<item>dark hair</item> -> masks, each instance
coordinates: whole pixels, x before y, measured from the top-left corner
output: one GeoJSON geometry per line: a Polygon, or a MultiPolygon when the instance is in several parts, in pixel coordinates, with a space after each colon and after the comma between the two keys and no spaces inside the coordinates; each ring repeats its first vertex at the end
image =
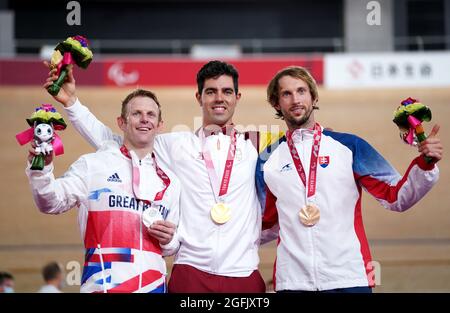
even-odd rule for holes
{"type": "MultiPolygon", "coordinates": [[[[282,77],[286,76],[290,76],[301,80],[305,82],[308,86],[313,102],[318,99],[318,90],[316,82],[308,70],[305,68],[297,66],[289,66],[279,71],[272,79],[269,84],[267,88],[267,100],[274,108],[279,102],[279,81],[282,77]]],[[[279,118],[284,119],[281,110],[276,109],[276,117],[279,118]]]]}
{"type": "Polygon", "coordinates": [[[0,272],[0,285],[3,285],[4,281],[10,279],[10,280],[14,280],[14,279],[13,275],[8,272],[0,272]]]}
{"type": "Polygon", "coordinates": [[[203,90],[205,81],[207,79],[214,78],[218,78],[219,76],[226,75],[232,77],[235,91],[236,95],[238,92],[238,82],[239,76],[238,72],[233,65],[221,61],[215,60],[209,62],[202,66],[202,67],[197,74],[197,79],[198,93],[201,94],[203,90]]]}
{"type": "Polygon", "coordinates": [[[127,104],[133,99],[137,97],[147,97],[151,99],[157,104],[159,111],[158,117],[158,121],[161,121],[162,117],[161,107],[159,102],[155,94],[152,92],[148,90],[140,89],[136,89],[128,95],[126,97],[122,102],[121,116],[124,118],[128,117],[127,116],[127,104]]]}
{"type": "Polygon", "coordinates": [[[47,282],[48,281],[57,278],[60,273],[62,273],[62,271],[58,263],[56,262],[51,262],[44,266],[44,267],[42,270],[43,279],[47,282]]]}

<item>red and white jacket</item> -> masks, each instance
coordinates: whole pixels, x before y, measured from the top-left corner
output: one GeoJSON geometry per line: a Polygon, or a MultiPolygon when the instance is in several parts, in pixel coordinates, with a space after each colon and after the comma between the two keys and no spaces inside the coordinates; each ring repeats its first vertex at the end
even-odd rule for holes
{"type": "Polygon", "coordinates": [[[150,154],[140,161],[134,151],[129,152],[131,159],[122,153],[118,144],[112,141],[106,143],[98,152],[85,155],[78,159],[62,177],[54,179],[52,163],[41,171],[26,169],[35,202],[41,212],[49,214],[60,214],[74,207],[78,207],[78,219],[81,235],[85,248],[85,260],[81,284],[81,292],[165,292],[166,265],[162,255],[173,255],[179,247],[179,243],[175,236],[169,244],[161,247],[157,240],[149,235],[143,221],[143,213],[151,205],[156,207],[165,219],[177,224],[179,220],[179,207],[180,185],[176,176],[167,169],[158,164],[171,180],[162,200],[150,203],[137,199],[133,190],[133,163],[139,173],[140,183],[138,187],[140,199],[153,200],[157,192],[164,189],[164,183],[157,174],[150,154]]]}
{"type": "MultiPolygon", "coordinates": [[[[276,290],[302,290],[311,291],[374,285],[370,251],[363,224],[361,208],[362,188],[370,193],[387,209],[399,212],[407,210],[420,200],[438,180],[439,171],[436,165],[427,164],[421,156],[413,160],[403,177],[372,147],[364,140],[354,135],[323,130],[317,169],[315,204],[320,208],[320,220],[315,226],[309,227],[302,225],[299,216],[299,211],[306,203],[305,188],[298,174],[284,137],[262,154],[257,166],[263,166],[263,175],[257,175],[258,181],[264,180],[267,187],[264,199],[266,205],[263,217],[263,229],[279,228],[279,234],[274,277],[276,290]]],[[[311,129],[298,129],[293,134],[293,141],[305,170],[307,178],[309,174],[313,134],[311,129]]]]}

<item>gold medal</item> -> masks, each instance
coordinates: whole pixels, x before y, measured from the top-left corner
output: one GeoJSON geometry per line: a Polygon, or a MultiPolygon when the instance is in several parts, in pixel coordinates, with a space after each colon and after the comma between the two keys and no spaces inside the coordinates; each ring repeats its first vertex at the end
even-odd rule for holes
{"type": "Polygon", "coordinates": [[[230,217],[231,217],[230,213],[230,209],[226,204],[222,203],[217,203],[212,207],[211,212],[211,217],[214,222],[218,224],[223,224],[229,221],[230,217]]]}
{"type": "Polygon", "coordinates": [[[299,216],[302,224],[309,227],[313,226],[319,221],[320,217],[320,211],[318,207],[316,205],[312,204],[308,204],[302,208],[299,213],[299,216]]]}

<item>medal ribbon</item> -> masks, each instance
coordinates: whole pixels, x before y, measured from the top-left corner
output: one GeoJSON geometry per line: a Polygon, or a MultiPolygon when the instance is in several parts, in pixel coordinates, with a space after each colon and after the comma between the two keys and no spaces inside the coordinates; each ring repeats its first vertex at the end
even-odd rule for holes
{"type": "Polygon", "coordinates": [[[210,181],[214,194],[217,203],[219,202],[219,198],[227,193],[232,171],[235,155],[237,138],[236,140],[236,130],[232,129],[230,136],[230,144],[225,165],[221,183],[219,187],[219,179],[215,170],[211,155],[209,151],[206,146],[206,141],[205,136],[203,128],[200,132],[201,141],[202,145],[202,155],[205,162],[206,167],[210,181]]]}
{"type": "MultiPolygon", "coordinates": [[[[157,164],[156,159],[154,153],[152,153],[152,157],[155,170],[159,178],[162,180],[165,187],[155,195],[154,201],[159,201],[163,199],[164,194],[168,188],[170,184],[170,179],[165,173],[157,164]]],[[[140,174],[139,167],[132,162],[132,168],[133,166],[132,172],[133,190],[135,195],[138,199],[150,202],[149,200],[140,199],[138,192],[140,183],[140,174]]],[[[120,149],[123,155],[132,160],[131,156],[127,148],[123,144],[120,149]]]]}
{"type": "Polygon", "coordinates": [[[305,171],[299,156],[298,152],[292,139],[292,132],[288,131],[286,135],[288,147],[295,166],[298,174],[305,187],[307,190],[307,198],[311,197],[315,194],[316,188],[316,180],[317,168],[319,152],[320,147],[321,135],[322,134],[320,125],[317,122],[314,127],[313,144],[311,154],[310,166],[308,183],[307,185],[305,171]]]}

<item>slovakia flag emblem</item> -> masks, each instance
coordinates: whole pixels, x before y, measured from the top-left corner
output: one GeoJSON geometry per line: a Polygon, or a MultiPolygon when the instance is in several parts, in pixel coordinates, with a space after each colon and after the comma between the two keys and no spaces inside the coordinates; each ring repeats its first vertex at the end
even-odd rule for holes
{"type": "Polygon", "coordinates": [[[329,156],[319,156],[318,161],[319,159],[319,164],[322,168],[326,168],[329,164],[330,161],[329,156]]]}

